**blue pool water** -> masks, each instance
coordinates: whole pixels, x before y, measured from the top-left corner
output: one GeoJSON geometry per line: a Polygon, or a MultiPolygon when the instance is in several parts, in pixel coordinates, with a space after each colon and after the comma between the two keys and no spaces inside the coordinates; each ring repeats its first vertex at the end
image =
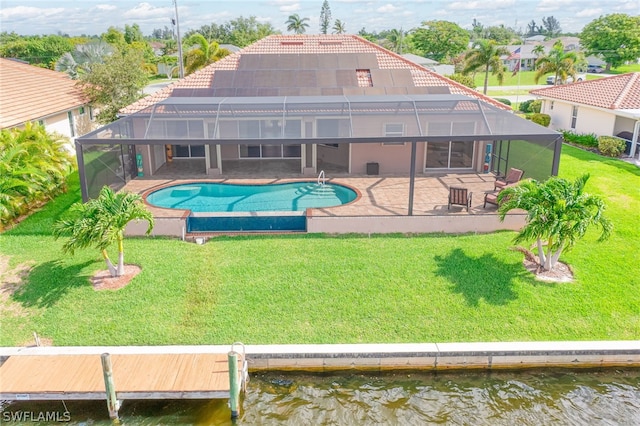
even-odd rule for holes
{"type": "Polygon", "coordinates": [[[315,182],[292,182],[292,183],[257,185],[242,185],[218,183],[195,183],[176,185],[155,191],[147,196],[146,200],[150,204],[158,207],[180,209],[187,209],[193,212],[251,212],[274,211],[303,211],[310,208],[333,207],[354,201],[357,195],[355,191],[342,185],[328,184],[321,185],[315,182]]]}

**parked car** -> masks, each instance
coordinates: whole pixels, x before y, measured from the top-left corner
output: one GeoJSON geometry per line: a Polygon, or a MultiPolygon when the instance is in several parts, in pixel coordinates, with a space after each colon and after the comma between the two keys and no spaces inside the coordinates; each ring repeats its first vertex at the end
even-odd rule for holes
{"type": "Polygon", "coordinates": [[[588,65],[587,68],[587,72],[590,73],[600,73],[604,72],[604,68],[600,65],[588,65]]]}
{"type": "MultiPolygon", "coordinates": [[[[578,82],[585,81],[586,79],[586,75],[584,74],[576,74],[576,78],[575,81],[578,82]]],[[[547,77],[546,82],[548,85],[552,85],[556,84],[555,80],[555,76],[551,76],[547,77]]],[[[560,80],[557,84],[573,83],[574,81],[573,77],[569,76],[568,76],[566,80],[567,81],[560,80]]]]}

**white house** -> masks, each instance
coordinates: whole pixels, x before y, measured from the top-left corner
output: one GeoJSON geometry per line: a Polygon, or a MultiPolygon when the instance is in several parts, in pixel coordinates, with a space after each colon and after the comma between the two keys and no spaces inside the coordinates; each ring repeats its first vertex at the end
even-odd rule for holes
{"type": "Polygon", "coordinates": [[[551,122],[550,127],[557,130],[572,130],[578,133],[594,133],[598,135],[617,136],[624,132],[631,135],[631,147],[629,155],[633,158],[640,150],[636,147],[640,141],[640,72],[635,72],[593,80],[533,90],[529,92],[543,101],[541,112],[551,116],[551,122]]]}
{"type": "Polygon", "coordinates": [[[64,73],[41,68],[17,61],[4,58],[0,58],[0,128],[22,128],[27,121],[42,124],[48,132],[55,132],[67,137],[73,142],[74,138],[91,130],[92,114],[86,98],[73,80],[64,73]]]}

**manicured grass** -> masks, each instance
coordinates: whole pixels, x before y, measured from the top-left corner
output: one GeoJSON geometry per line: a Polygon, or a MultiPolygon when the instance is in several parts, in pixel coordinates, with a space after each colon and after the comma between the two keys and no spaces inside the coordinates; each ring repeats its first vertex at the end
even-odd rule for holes
{"type": "MultiPolygon", "coordinates": [[[[551,74],[543,76],[536,83],[534,78],[535,74],[535,71],[522,71],[514,76],[510,72],[505,73],[503,83],[501,86],[498,82],[496,76],[489,74],[488,86],[500,86],[510,90],[518,86],[545,85],[546,83],[546,77],[551,74]]],[[[480,73],[477,73],[474,80],[477,87],[482,90],[484,83],[484,74],[480,73]]],[[[604,77],[599,74],[587,74],[587,81],[604,77]]],[[[494,89],[492,96],[498,96],[494,89]]]]}
{"type": "Polygon", "coordinates": [[[54,241],[49,232],[50,225],[77,195],[77,181],[73,182],[74,193],[60,198],[10,232],[0,235],[0,252],[9,256],[11,267],[30,261],[33,267],[26,284],[2,307],[0,345],[19,345],[29,340],[34,330],[57,345],[226,344],[239,340],[249,344],[290,343],[330,343],[637,339],[640,335],[640,276],[636,258],[640,250],[638,215],[640,208],[640,168],[565,146],[561,163],[561,176],[572,178],[588,170],[592,175],[587,191],[606,196],[609,215],[616,227],[609,241],[596,244],[597,232],[593,231],[562,259],[572,265],[577,281],[570,284],[546,284],[535,281],[522,267],[522,254],[509,250],[514,233],[450,236],[440,235],[250,236],[217,238],[201,245],[161,238],[130,238],[125,242],[126,262],[141,265],[144,270],[125,289],[94,292],[87,279],[104,266],[97,250],[84,250],[69,258],[59,251],[63,241],[54,241]]]}

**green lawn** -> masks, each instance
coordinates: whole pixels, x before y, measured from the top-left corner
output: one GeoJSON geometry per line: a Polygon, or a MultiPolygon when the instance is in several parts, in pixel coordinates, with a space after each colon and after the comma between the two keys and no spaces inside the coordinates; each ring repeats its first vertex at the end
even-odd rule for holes
{"type": "Polygon", "coordinates": [[[0,345],[23,345],[35,331],[59,345],[226,344],[239,340],[249,344],[482,341],[640,339],[640,274],[637,259],[640,252],[640,169],[624,162],[602,158],[565,145],[561,162],[561,176],[572,178],[588,170],[592,175],[587,191],[607,197],[608,215],[615,224],[614,236],[605,243],[594,243],[598,233],[592,232],[562,259],[573,267],[577,281],[570,284],[548,284],[537,282],[522,267],[522,254],[509,250],[514,233],[451,236],[357,235],[250,236],[217,238],[201,245],[160,238],[132,238],[125,241],[126,262],[141,265],[143,270],[129,286],[117,291],[94,291],[87,278],[105,266],[96,250],[83,250],[68,258],[59,251],[63,241],[54,241],[49,232],[51,224],[78,196],[77,178],[72,184],[73,193],[61,197],[11,231],[0,235],[0,252],[10,258],[10,269],[27,262],[33,266],[24,286],[10,299],[2,302],[0,345]]]}
{"type": "MultiPolygon", "coordinates": [[[[547,75],[543,76],[536,83],[534,78],[535,74],[535,71],[522,71],[514,76],[509,72],[505,73],[502,86],[498,82],[496,76],[489,74],[488,86],[500,86],[504,88],[506,92],[512,90],[518,86],[545,85],[547,75]]],[[[477,87],[478,88],[482,89],[484,84],[484,74],[480,73],[477,73],[474,80],[477,87]]],[[[602,78],[603,76],[599,74],[587,74],[587,80],[602,78]]],[[[491,92],[494,93],[499,90],[495,90],[491,92]]]]}

